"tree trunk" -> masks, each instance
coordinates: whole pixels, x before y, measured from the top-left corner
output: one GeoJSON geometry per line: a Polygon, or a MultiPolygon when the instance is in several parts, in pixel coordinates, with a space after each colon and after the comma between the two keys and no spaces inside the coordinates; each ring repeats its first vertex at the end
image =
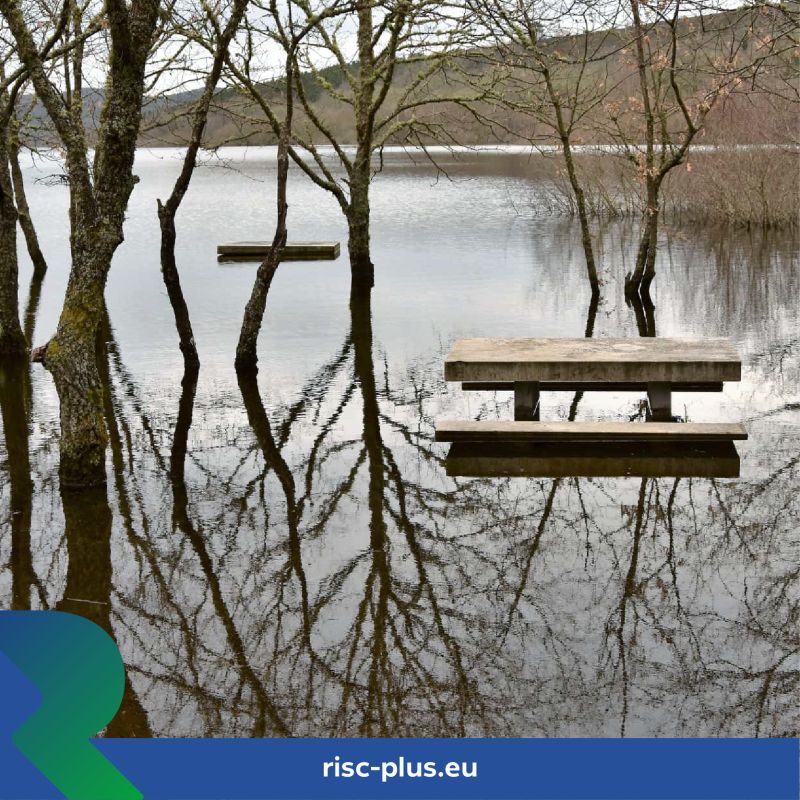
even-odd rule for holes
{"type": "Polygon", "coordinates": [[[105,481],[105,451],[107,439],[103,405],[103,388],[96,362],[96,342],[104,306],[104,285],[114,248],[93,246],[94,237],[88,236],[80,229],[76,234],[72,269],[56,334],[47,345],[35,352],[34,360],[42,361],[53,377],[60,401],[61,445],[60,473],[62,488],[102,485],[105,481]]]}
{"type": "Polygon", "coordinates": [[[658,206],[658,188],[655,177],[655,122],[653,109],[651,103],[647,72],[647,60],[644,47],[647,36],[641,20],[639,0],[630,0],[635,36],[635,48],[640,91],[645,125],[645,149],[643,171],[646,188],[646,207],[642,238],[637,256],[635,270],[631,275],[626,276],[625,287],[626,295],[640,291],[648,259],[655,259],[656,238],[652,235],[653,225],[657,226],[658,206]]]}
{"type": "Polygon", "coordinates": [[[373,23],[373,5],[369,2],[359,2],[357,6],[358,22],[357,38],[359,69],[359,84],[353,100],[357,149],[349,175],[350,197],[347,212],[349,234],[348,246],[351,269],[351,292],[362,294],[369,291],[374,284],[374,269],[370,256],[370,220],[369,189],[371,174],[371,159],[374,137],[375,110],[374,104],[376,80],[375,69],[375,33],[373,23]]]}
{"type": "Polygon", "coordinates": [[[257,342],[266,306],[267,297],[271,283],[280,262],[280,252],[287,242],[287,215],[288,211],[287,190],[289,163],[289,148],[293,115],[293,52],[287,56],[285,77],[286,83],[285,97],[286,103],[286,116],[279,135],[277,160],[276,223],[271,250],[259,266],[249,300],[245,309],[235,359],[236,371],[257,371],[257,342]]]}
{"type": "Polygon", "coordinates": [[[634,272],[626,276],[625,291],[627,295],[648,291],[655,274],[655,260],[657,248],[659,213],[658,186],[648,186],[648,196],[647,207],[643,216],[641,237],[637,253],[634,272]]]}
{"type": "Polygon", "coordinates": [[[281,248],[286,244],[287,236],[286,219],[288,207],[286,199],[286,186],[288,174],[288,131],[283,131],[279,145],[277,189],[277,221],[271,249],[269,253],[259,266],[249,300],[245,310],[236,351],[235,364],[236,371],[257,371],[257,342],[263,320],[269,288],[279,265],[281,248]]]}
{"type": "Polygon", "coordinates": [[[641,294],[645,294],[649,293],[649,288],[655,276],[655,263],[658,241],[659,215],[659,209],[658,188],[656,188],[654,198],[654,206],[648,210],[649,216],[648,215],[646,234],[648,243],[646,256],[643,267],[643,271],[639,289],[641,294]]]}
{"type": "Polygon", "coordinates": [[[184,157],[181,171],[166,202],[158,201],[158,212],[161,230],[161,260],[162,274],[174,315],[185,366],[188,371],[200,364],[188,309],[182,290],[175,257],[176,232],[175,227],[175,217],[192,179],[207,123],[210,106],[220,77],[231,40],[238,29],[247,7],[248,0],[235,0],[230,18],[217,43],[211,68],[207,74],[203,90],[194,108],[191,137],[184,157]]]}
{"type": "Polygon", "coordinates": [[[370,251],[369,161],[368,155],[365,163],[356,162],[351,180],[351,197],[347,215],[349,236],[348,241],[348,248],[351,267],[351,287],[353,291],[360,294],[369,291],[374,285],[374,266],[371,260],[370,251]]]}
{"type": "Polygon", "coordinates": [[[0,128],[0,356],[24,356],[28,348],[20,324],[18,298],[18,268],[16,236],[17,212],[14,201],[13,187],[9,167],[7,143],[7,130],[0,128]]]}
{"type": "Polygon", "coordinates": [[[593,294],[598,293],[600,284],[595,263],[584,190],[580,182],[575,165],[571,146],[570,135],[571,131],[564,118],[561,101],[552,81],[550,70],[545,67],[543,73],[550,100],[554,110],[556,122],[568,176],[573,192],[577,206],[588,277],[593,294]]]}
{"type": "Polygon", "coordinates": [[[40,248],[38,238],[27,201],[19,158],[20,147],[16,140],[12,139],[9,148],[9,156],[12,180],[19,222],[25,239],[28,252],[33,264],[34,276],[41,277],[47,272],[47,264],[40,248]]]}
{"type": "Polygon", "coordinates": [[[171,208],[158,201],[158,213],[161,231],[161,247],[160,251],[162,276],[173,312],[177,331],[179,336],[179,345],[186,366],[199,366],[199,361],[188,308],[183,294],[175,257],[176,230],[175,225],[175,213],[171,208]]]}
{"type": "Polygon", "coordinates": [[[575,194],[581,231],[583,250],[584,250],[587,272],[588,277],[593,295],[598,294],[600,289],[600,283],[595,263],[592,243],[584,192],[581,186],[577,182],[573,184],[573,190],[575,194]]]}
{"type": "MultiPolygon", "coordinates": [[[[61,441],[60,475],[63,488],[104,484],[107,434],[103,412],[103,391],[95,358],[96,337],[102,317],[105,285],[113,254],[123,239],[123,225],[130,195],[138,179],[132,174],[140,125],[147,62],[159,18],[160,0],[138,0],[134,3],[109,2],[104,5],[110,48],[99,127],[96,134],[93,165],[89,165],[89,144],[78,110],[66,107],[60,91],[50,80],[19,0],[0,0],[0,10],[15,40],[18,57],[27,70],[39,100],[45,108],[64,149],[69,177],[72,266],[58,327],[54,338],[34,354],[52,373],[60,401],[61,441]]],[[[81,78],[79,69],[72,87],[80,98],[81,78]]]]}

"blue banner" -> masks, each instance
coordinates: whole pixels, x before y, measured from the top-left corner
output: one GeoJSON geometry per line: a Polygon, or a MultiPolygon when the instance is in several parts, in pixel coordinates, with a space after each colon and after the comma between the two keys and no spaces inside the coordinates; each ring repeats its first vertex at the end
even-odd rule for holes
{"type": "Polygon", "coordinates": [[[799,740],[583,739],[409,739],[405,740],[323,739],[272,740],[99,740],[101,751],[151,800],[216,800],[224,798],[299,800],[307,798],[431,798],[491,798],[496,800],[602,798],[698,799],[771,798],[798,800],[799,740]]]}
{"type": "Polygon", "coordinates": [[[115,645],[104,631],[81,617],[50,612],[2,612],[0,624],[0,800],[43,800],[65,796],[71,800],[306,800],[320,798],[450,800],[596,800],[613,799],[650,800],[799,800],[800,739],[157,739],[90,738],[113,718],[122,696],[124,668],[115,645]]]}
{"type": "MultiPolygon", "coordinates": [[[[95,745],[148,800],[309,800],[313,798],[461,799],[482,798],[499,800],[636,798],[724,800],[767,798],[795,800],[800,796],[798,781],[799,740],[535,739],[411,739],[403,740],[323,739],[253,740],[209,739],[99,740],[95,745]]],[[[0,780],[4,799],[63,797],[56,790],[41,795],[42,782],[32,775],[5,773],[0,780]],[[35,792],[26,791],[24,778],[34,780],[35,792]]]]}

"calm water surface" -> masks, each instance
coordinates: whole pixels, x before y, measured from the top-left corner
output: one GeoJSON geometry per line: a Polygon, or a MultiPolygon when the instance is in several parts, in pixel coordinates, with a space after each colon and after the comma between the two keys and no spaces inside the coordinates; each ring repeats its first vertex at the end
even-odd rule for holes
{"type": "MultiPolygon", "coordinates": [[[[466,393],[443,382],[442,361],[452,342],[463,335],[638,336],[644,312],[626,306],[619,289],[633,259],[636,229],[625,222],[605,222],[596,232],[607,285],[600,307],[591,308],[577,231],[572,222],[536,213],[543,188],[525,154],[474,153],[448,165],[449,178],[395,153],[373,186],[375,288],[371,298],[350,303],[348,261],[282,264],[270,291],[257,381],[238,383],[231,360],[255,264],[218,265],[215,246],[222,241],[272,238],[274,150],[229,150],[198,172],[178,218],[178,258],[202,362],[199,376],[185,376],[159,268],[156,197],[167,197],[178,167],[176,151],[142,152],[123,245],[110,273],[103,367],[108,383],[106,412],[111,438],[108,490],[61,496],[57,479],[58,406],[51,378],[40,368],[0,374],[3,424],[0,471],[0,604],[4,607],[58,608],[89,616],[114,634],[128,667],[127,696],[109,735],[202,736],[754,736],[797,735],[800,730],[800,249],[797,236],[664,227],[648,333],[731,337],[743,354],[743,381],[719,394],[677,394],[673,410],[687,420],[745,421],[751,438],[737,446],[741,462],[684,472],[739,477],[648,477],[500,476],[474,477],[478,471],[524,472],[521,463],[456,465],[432,435],[436,418],[510,417],[509,394],[466,393]]],[[[21,301],[39,344],[54,330],[68,274],[66,188],[46,185],[59,166],[40,161],[27,170],[31,203],[50,268],[42,287],[32,287],[24,253],[21,301]]],[[[346,240],[337,205],[295,171],[290,188],[290,240],[346,240]]],[[[552,394],[543,397],[543,418],[636,419],[643,414],[637,394],[552,394]]]]}

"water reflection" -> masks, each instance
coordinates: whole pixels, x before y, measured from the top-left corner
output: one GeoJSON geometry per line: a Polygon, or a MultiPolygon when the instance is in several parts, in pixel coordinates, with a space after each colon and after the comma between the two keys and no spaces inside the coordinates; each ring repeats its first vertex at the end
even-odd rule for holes
{"type": "MultiPolygon", "coordinates": [[[[531,265],[518,281],[509,267],[502,303],[491,297],[472,314],[451,297],[389,297],[390,289],[341,301],[342,330],[330,324],[298,354],[281,310],[300,291],[289,271],[271,289],[259,377],[207,368],[157,380],[138,363],[123,311],[111,309],[99,352],[110,441],[108,491],[75,496],[54,486],[57,434],[46,375],[0,372],[3,431],[0,479],[0,602],[4,607],[62,608],[91,617],[116,637],[128,669],[125,703],[108,734],[173,736],[516,735],[796,735],[800,727],[799,430],[797,414],[797,266],[788,245],[732,236],[724,242],[671,238],[657,289],[658,334],[734,334],[747,359],[744,382],[707,402],[701,394],[684,398],[690,419],[712,414],[746,419],[752,436],[737,455],[712,448],[659,454],[574,450],[537,465],[535,454],[507,453],[495,473],[491,455],[461,453],[462,470],[432,436],[436,417],[511,416],[502,393],[448,391],[442,380],[442,358],[456,337],[524,332],[531,335],[654,335],[655,308],[637,313],[610,289],[601,304],[578,300],[563,261],[569,229],[554,221],[548,235],[528,236],[531,265]],[[399,322],[385,308],[405,306],[399,322]]],[[[550,418],[643,417],[638,400],[589,393],[547,396],[550,418]]],[[[603,232],[603,260],[624,267],[621,225],[603,232]]],[[[477,276],[472,291],[480,297],[484,278],[477,276]]],[[[200,347],[210,330],[196,326],[200,347]]]]}
{"type": "MultiPolygon", "coordinates": [[[[61,496],[64,519],[64,535],[68,565],[63,596],[55,605],[56,610],[77,614],[90,620],[101,627],[114,637],[114,628],[112,622],[112,592],[113,576],[111,543],[112,515],[105,488],[94,488],[83,492],[63,491],[61,496]]],[[[130,676],[126,675],[123,697],[119,710],[105,730],[105,735],[112,737],[147,737],[151,735],[146,712],[131,685],[130,676]]]]}
{"type": "Polygon", "coordinates": [[[3,528],[10,531],[10,551],[9,566],[11,575],[10,608],[16,610],[31,609],[31,593],[37,581],[32,561],[31,546],[31,525],[33,489],[29,449],[29,430],[28,407],[29,383],[28,364],[11,359],[8,363],[0,364],[0,403],[7,461],[4,479],[10,486],[8,501],[9,524],[3,528]]]}
{"type": "Polygon", "coordinates": [[[452,444],[447,457],[447,474],[456,477],[704,477],[734,478],[740,475],[740,459],[733,443],[708,444],[703,446],[665,443],[640,444],[610,443],[539,444],[534,446],[516,443],[494,446],[462,444],[452,444]]]}

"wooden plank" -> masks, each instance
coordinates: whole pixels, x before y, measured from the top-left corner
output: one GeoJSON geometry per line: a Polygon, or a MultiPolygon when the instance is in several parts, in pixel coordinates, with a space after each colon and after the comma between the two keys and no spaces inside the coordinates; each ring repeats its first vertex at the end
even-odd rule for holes
{"type": "Polygon", "coordinates": [[[747,432],[741,423],[630,422],[506,421],[493,421],[439,421],[436,430],[436,440],[450,442],[577,441],[726,441],[747,439],[747,432]]]}
{"type": "Polygon", "coordinates": [[[671,338],[589,339],[482,339],[460,339],[445,360],[445,379],[449,381],[474,382],[557,382],[561,381],[638,382],[662,382],[677,383],[739,381],[741,377],[741,360],[728,339],[671,338]]]}
{"type": "Polygon", "coordinates": [[[578,443],[515,443],[497,444],[475,443],[455,443],[451,445],[445,463],[447,474],[454,477],[529,477],[547,478],[570,477],[705,477],[734,478],[740,475],[740,459],[733,442],[688,444],[671,442],[663,443],[582,442],[578,443]]]}
{"type": "MultiPolygon", "coordinates": [[[[340,242],[292,242],[286,244],[281,253],[281,261],[304,260],[334,260],[340,255],[340,242]]],[[[219,260],[259,261],[264,259],[271,250],[271,242],[236,242],[232,243],[222,244],[217,247],[217,252],[219,260]]]]}
{"type": "MultiPolygon", "coordinates": [[[[603,392],[630,392],[645,393],[648,389],[648,383],[642,382],[567,381],[569,382],[540,382],[540,391],[549,391],[572,392],[582,391],[603,392]]],[[[672,383],[672,392],[723,392],[723,382],[694,382],[692,383],[672,383]]],[[[471,382],[462,382],[462,391],[514,391],[514,382],[487,382],[483,381],[471,382]]]]}

